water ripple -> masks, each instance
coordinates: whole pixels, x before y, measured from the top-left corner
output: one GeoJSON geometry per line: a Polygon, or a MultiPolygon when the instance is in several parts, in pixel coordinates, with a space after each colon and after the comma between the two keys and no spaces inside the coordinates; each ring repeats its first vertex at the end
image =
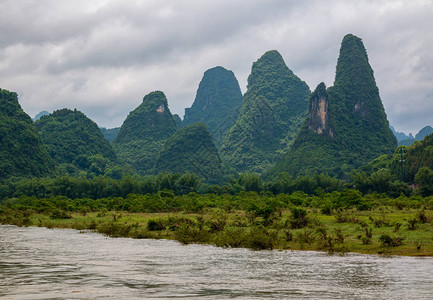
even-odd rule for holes
{"type": "Polygon", "coordinates": [[[226,249],[200,245],[185,246],[173,241],[153,240],[113,239],[91,232],[81,232],[70,230],[35,228],[22,228],[0,224],[0,298],[5,299],[142,299],[195,298],[218,299],[236,298],[245,299],[430,299],[433,294],[433,258],[387,257],[352,254],[341,256],[317,252],[289,251],[253,251],[245,249],[226,249]]]}

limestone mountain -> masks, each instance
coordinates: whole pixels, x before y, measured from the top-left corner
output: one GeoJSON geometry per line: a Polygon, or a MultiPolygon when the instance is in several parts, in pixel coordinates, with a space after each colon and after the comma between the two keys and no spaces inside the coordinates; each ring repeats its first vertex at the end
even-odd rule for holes
{"type": "Polygon", "coordinates": [[[409,135],[404,134],[406,133],[400,132],[396,132],[392,126],[390,126],[390,127],[397,139],[399,147],[400,145],[407,146],[411,146],[415,141],[419,141],[422,140],[428,135],[433,133],[433,128],[430,126],[426,126],[421,129],[415,136],[415,138],[410,132],[409,135]]]}
{"type": "Polygon", "coordinates": [[[184,124],[189,125],[196,122],[202,122],[206,124],[214,139],[217,145],[221,144],[227,132],[234,124],[237,118],[243,99],[239,84],[233,72],[219,66],[208,70],[204,74],[197,91],[195,99],[191,107],[185,109],[184,124]]]}
{"type": "Polygon", "coordinates": [[[422,140],[427,136],[433,133],[433,128],[430,126],[426,126],[420,130],[415,136],[415,140],[417,141],[421,141],[422,140]]]}
{"type": "Polygon", "coordinates": [[[390,129],[373,74],[373,70],[369,64],[367,54],[361,39],[349,33],[343,39],[337,64],[335,81],[333,86],[327,89],[323,83],[318,86],[310,98],[310,108],[307,120],[303,126],[291,149],[273,169],[271,173],[287,172],[292,175],[309,174],[316,172],[326,172],[343,178],[352,169],[362,165],[381,155],[393,153],[397,143],[395,137],[390,129]]]}
{"type": "Polygon", "coordinates": [[[52,174],[54,170],[54,163],[45,148],[31,119],[22,109],[18,101],[17,94],[0,88],[0,181],[13,176],[40,176],[52,174]]]}
{"type": "Polygon", "coordinates": [[[261,173],[271,167],[281,155],[291,144],[295,136],[302,125],[307,115],[310,90],[306,83],[300,79],[288,68],[280,54],[275,50],[267,52],[253,64],[251,72],[248,78],[248,85],[236,124],[228,131],[221,148],[221,157],[226,164],[232,167],[238,172],[256,172],[261,173]]]}
{"type": "Polygon", "coordinates": [[[150,93],[144,97],[142,103],[128,115],[120,129],[119,133],[112,144],[119,158],[128,164],[141,174],[148,174],[152,172],[157,158],[165,142],[177,129],[175,121],[168,107],[168,103],[166,97],[162,91],[156,91],[150,93]]]}
{"type": "Polygon", "coordinates": [[[47,111],[43,111],[39,112],[38,114],[36,114],[34,118],[31,119],[34,121],[35,121],[39,120],[42,116],[49,115],[49,112],[47,111]]]}
{"type": "Polygon", "coordinates": [[[76,175],[81,171],[85,171],[97,175],[105,174],[107,168],[113,167],[116,161],[116,156],[108,141],[104,138],[102,133],[97,124],[90,119],[83,113],[77,110],[71,110],[66,108],[55,111],[51,114],[43,116],[35,123],[44,144],[45,144],[50,155],[62,170],[72,175],[76,175]]]}
{"type": "Polygon", "coordinates": [[[100,129],[105,139],[106,139],[111,143],[112,143],[119,133],[121,127],[109,128],[100,127],[100,129]]]}
{"type": "Polygon", "coordinates": [[[404,141],[407,140],[414,140],[412,133],[409,133],[408,135],[403,132],[397,132],[394,128],[393,126],[390,126],[391,131],[393,132],[396,137],[398,142],[404,141]]]}
{"type": "Polygon", "coordinates": [[[216,147],[213,141],[212,137],[204,123],[197,122],[179,130],[175,133],[166,141],[157,161],[156,168],[157,172],[181,173],[188,172],[193,173],[203,178],[207,182],[214,183],[223,181],[226,175],[216,147]]]}

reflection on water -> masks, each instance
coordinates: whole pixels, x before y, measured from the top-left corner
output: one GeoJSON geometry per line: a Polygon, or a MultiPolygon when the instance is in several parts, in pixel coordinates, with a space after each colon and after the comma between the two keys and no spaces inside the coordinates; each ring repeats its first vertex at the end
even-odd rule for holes
{"type": "Polygon", "coordinates": [[[184,246],[174,241],[154,240],[113,239],[92,232],[80,233],[74,230],[35,228],[22,228],[0,224],[0,299],[103,299],[198,298],[216,299],[231,298],[258,299],[266,298],[315,299],[431,299],[433,294],[433,258],[384,257],[353,254],[341,256],[315,252],[291,251],[253,251],[245,249],[225,249],[199,245],[184,246]]]}

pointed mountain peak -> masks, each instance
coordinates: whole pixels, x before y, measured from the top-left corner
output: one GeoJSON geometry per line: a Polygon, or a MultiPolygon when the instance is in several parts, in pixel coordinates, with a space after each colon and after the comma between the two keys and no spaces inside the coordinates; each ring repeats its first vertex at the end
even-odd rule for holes
{"type": "Polygon", "coordinates": [[[291,144],[296,134],[303,124],[308,112],[308,99],[311,93],[308,85],[299,78],[289,69],[278,51],[272,50],[267,52],[255,62],[253,63],[251,72],[248,78],[248,85],[241,108],[239,116],[234,126],[228,131],[221,149],[221,156],[226,164],[234,167],[239,172],[262,172],[271,166],[276,160],[291,144]]]}
{"type": "Polygon", "coordinates": [[[160,113],[163,113],[168,107],[168,102],[166,97],[164,93],[160,91],[154,91],[145,96],[144,96],[143,100],[142,107],[150,112],[150,111],[155,110],[160,113]]]}
{"type": "Polygon", "coordinates": [[[253,86],[269,80],[269,74],[274,74],[276,73],[282,76],[294,76],[293,72],[288,68],[283,58],[280,53],[276,50],[270,50],[261,56],[257,61],[253,63],[251,73],[248,78],[248,85],[247,89],[249,89],[253,86]]]}
{"type": "Polygon", "coordinates": [[[147,140],[151,139],[156,140],[168,138],[172,133],[176,131],[176,126],[175,121],[168,107],[168,102],[166,97],[162,91],[156,91],[150,93],[144,97],[142,103],[134,110],[130,113],[124,122],[117,137],[114,141],[114,143],[120,143],[129,142],[133,140],[147,140]]]}
{"type": "Polygon", "coordinates": [[[366,49],[365,48],[361,39],[351,34],[347,34],[343,39],[337,64],[334,86],[342,84],[351,86],[371,84],[376,86],[372,69],[369,63],[366,49]]]}
{"type": "Polygon", "coordinates": [[[191,107],[185,109],[184,125],[189,125],[196,122],[201,122],[205,123],[218,145],[221,144],[229,128],[231,128],[235,122],[241,105],[243,100],[239,84],[233,72],[220,66],[217,66],[206,71],[199,85],[194,102],[191,107]]]}
{"type": "Polygon", "coordinates": [[[169,109],[167,99],[163,92],[159,91],[155,91],[150,93],[144,97],[142,103],[128,115],[121,127],[119,133],[113,142],[113,146],[119,158],[136,170],[141,174],[148,174],[154,166],[158,154],[166,139],[170,137],[177,129],[176,122],[169,109]]]}

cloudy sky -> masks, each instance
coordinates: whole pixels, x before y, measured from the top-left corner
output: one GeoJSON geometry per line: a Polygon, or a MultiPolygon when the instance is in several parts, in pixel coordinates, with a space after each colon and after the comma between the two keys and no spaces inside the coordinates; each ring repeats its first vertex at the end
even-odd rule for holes
{"type": "Polygon", "coordinates": [[[185,107],[191,106],[204,71],[218,65],[234,71],[244,93],[252,63],[268,50],[276,49],[281,53],[288,67],[313,89],[323,80],[329,87],[333,82],[340,43],[345,34],[352,33],[362,38],[370,59],[390,123],[399,131],[415,133],[424,126],[433,124],[433,0],[382,1],[344,0],[311,1],[271,0],[148,0],[142,1],[90,0],[0,0],[0,88],[16,91],[23,109],[31,116],[43,110],[51,111],[65,107],[79,109],[101,126],[110,127],[120,126],[128,113],[141,103],[143,96],[154,90],[162,90],[166,95],[172,112],[183,116],[185,107]]]}

